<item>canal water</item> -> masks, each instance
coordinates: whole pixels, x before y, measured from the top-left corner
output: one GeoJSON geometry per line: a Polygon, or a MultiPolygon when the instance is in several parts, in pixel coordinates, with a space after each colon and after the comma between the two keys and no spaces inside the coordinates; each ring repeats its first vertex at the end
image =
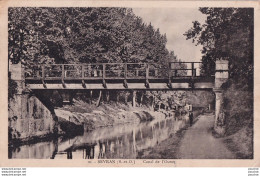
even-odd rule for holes
{"type": "Polygon", "coordinates": [[[171,133],[176,133],[180,129],[184,127],[187,120],[187,116],[183,116],[182,120],[179,120],[172,117],[157,119],[147,122],[120,125],[109,127],[98,128],[90,132],[86,132],[82,135],[69,139],[58,138],[58,139],[46,142],[41,142],[34,144],[21,146],[18,148],[12,149],[11,158],[50,159],[114,159],[133,159],[137,158],[139,152],[145,149],[151,148],[168,138],[171,133]]]}

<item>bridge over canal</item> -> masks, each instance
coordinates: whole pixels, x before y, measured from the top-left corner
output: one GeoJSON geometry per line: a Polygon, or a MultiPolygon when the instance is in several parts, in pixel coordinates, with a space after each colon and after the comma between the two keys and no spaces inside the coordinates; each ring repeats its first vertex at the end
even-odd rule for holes
{"type": "Polygon", "coordinates": [[[25,75],[25,84],[31,89],[88,89],[95,90],[99,89],[134,90],[168,90],[175,89],[173,90],[198,89],[214,89],[215,75],[207,76],[201,76],[199,70],[201,63],[199,62],[171,62],[167,68],[157,68],[158,64],[148,63],[106,63],[84,64],[57,64],[34,66],[30,74],[25,75]]]}
{"type": "Polygon", "coordinates": [[[148,91],[157,90],[165,90],[169,91],[174,90],[203,90],[214,91],[216,96],[215,111],[215,130],[220,133],[223,133],[224,120],[223,105],[223,95],[221,85],[227,81],[228,77],[228,60],[216,60],[215,75],[208,75],[206,76],[200,75],[200,62],[170,62],[167,67],[163,68],[159,67],[156,63],[103,63],[81,64],[61,64],[37,65],[32,67],[29,71],[25,71],[21,63],[15,64],[9,64],[9,70],[11,73],[11,78],[18,83],[18,91],[17,96],[21,96],[25,94],[25,90],[38,91],[45,100],[49,98],[45,96],[46,90],[64,90],[70,95],[70,91],[79,90],[131,90],[135,93],[135,90],[144,90],[148,91]]]}

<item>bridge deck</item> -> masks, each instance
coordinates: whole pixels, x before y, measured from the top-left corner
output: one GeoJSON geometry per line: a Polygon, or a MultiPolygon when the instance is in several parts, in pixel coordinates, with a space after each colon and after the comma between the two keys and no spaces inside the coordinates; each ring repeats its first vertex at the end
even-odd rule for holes
{"type": "Polygon", "coordinates": [[[158,68],[158,65],[154,64],[141,63],[114,63],[92,64],[57,64],[36,66],[29,75],[25,75],[25,80],[30,89],[145,89],[156,90],[160,89],[164,90],[171,89],[212,89],[214,86],[214,76],[207,77],[199,75],[199,62],[171,62],[167,68],[158,68]]]}

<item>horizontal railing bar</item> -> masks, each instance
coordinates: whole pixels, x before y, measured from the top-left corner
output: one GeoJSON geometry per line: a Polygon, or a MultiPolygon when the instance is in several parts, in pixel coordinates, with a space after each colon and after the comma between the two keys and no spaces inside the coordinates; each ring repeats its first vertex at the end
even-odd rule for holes
{"type": "MultiPolygon", "coordinates": [[[[82,64],[84,63],[80,63],[78,64],[38,64],[41,65],[59,65],[57,66],[62,65],[80,65],[78,66],[87,65],[101,65],[106,64],[110,65],[108,64],[115,65],[113,64],[124,65],[124,64],[131,65],[152,65],[157,64],[162,65],[158,63],[88,63],[82,64]]],[[[190,62],[183,61],[179,62],[168,62],[171,63],[203,63],[201,62],[190,62]]]]}
{"type": "Polygon", "coordinates": [[[168,62],[171,63],[203,63],[201,62],[168,62]]]}
{"type": "Polygon", "coordinates": [[[197,70],[195,69],[169,69],[172,70],[197,70]]]}
{"type": "MultiPolygon", "coordinates": [[[[26,77],[25,79],[39,80],[42,78],[40,77],[26,77]]],[[[94,78],[102,79],[102,77],[101,76],[91,77],[85,76],[84,78],[83,76],[83,80],[85,78],[89,79],[94,78]]],[[[145,76],[130,76],[126,77],[131,79],[134,78],[144,78],[145,76]]],[[[47,77],[44,79],[53,79],[53,78],[57,79],[61,79],[61,77],[47,77]]],[[[185,77],[189,78],[192,76],[172,76],[173,78],[180,77],[185,77]]],[[[195,76],[193,77],[201,78],[205,77],[209,77],[209,76],[205,76],[204,75],[200,76],[195,76]]],[[[67,77],[70,78],[82,80],[82,77],[77,77],[75,78],[71,77],[67,77]]],[[[157,78],[154,76],[149,76],[150,77],[147,79],[153,78],[157,78]]],[[[211,78],[215,77],[213,76],[215,75],[211,76],[210,77],[211,78]]],[[[163,77],[166,79],[169,77],[163,77]]],[[[120,77],[114,77],[117,78],[122,78],[120,77]]]]}

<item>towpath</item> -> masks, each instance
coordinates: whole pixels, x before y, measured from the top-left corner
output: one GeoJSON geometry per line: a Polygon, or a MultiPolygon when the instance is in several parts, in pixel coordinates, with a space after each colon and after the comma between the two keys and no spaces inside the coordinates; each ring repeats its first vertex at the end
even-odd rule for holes
{"type": "Polygon", "coordinates": [[[235,158],[235,156],[232,152],[228,150],[220,138],[219,139],[212,136],[212,130],[211,130],[214,124],[214,115],[210,114],[203,114],[205,115],[200,115],[198,120],[193,126],[188,128],[183,138],[180,143],[178,155],[178,158],[183,159],[231,159],[235,158]]]}

